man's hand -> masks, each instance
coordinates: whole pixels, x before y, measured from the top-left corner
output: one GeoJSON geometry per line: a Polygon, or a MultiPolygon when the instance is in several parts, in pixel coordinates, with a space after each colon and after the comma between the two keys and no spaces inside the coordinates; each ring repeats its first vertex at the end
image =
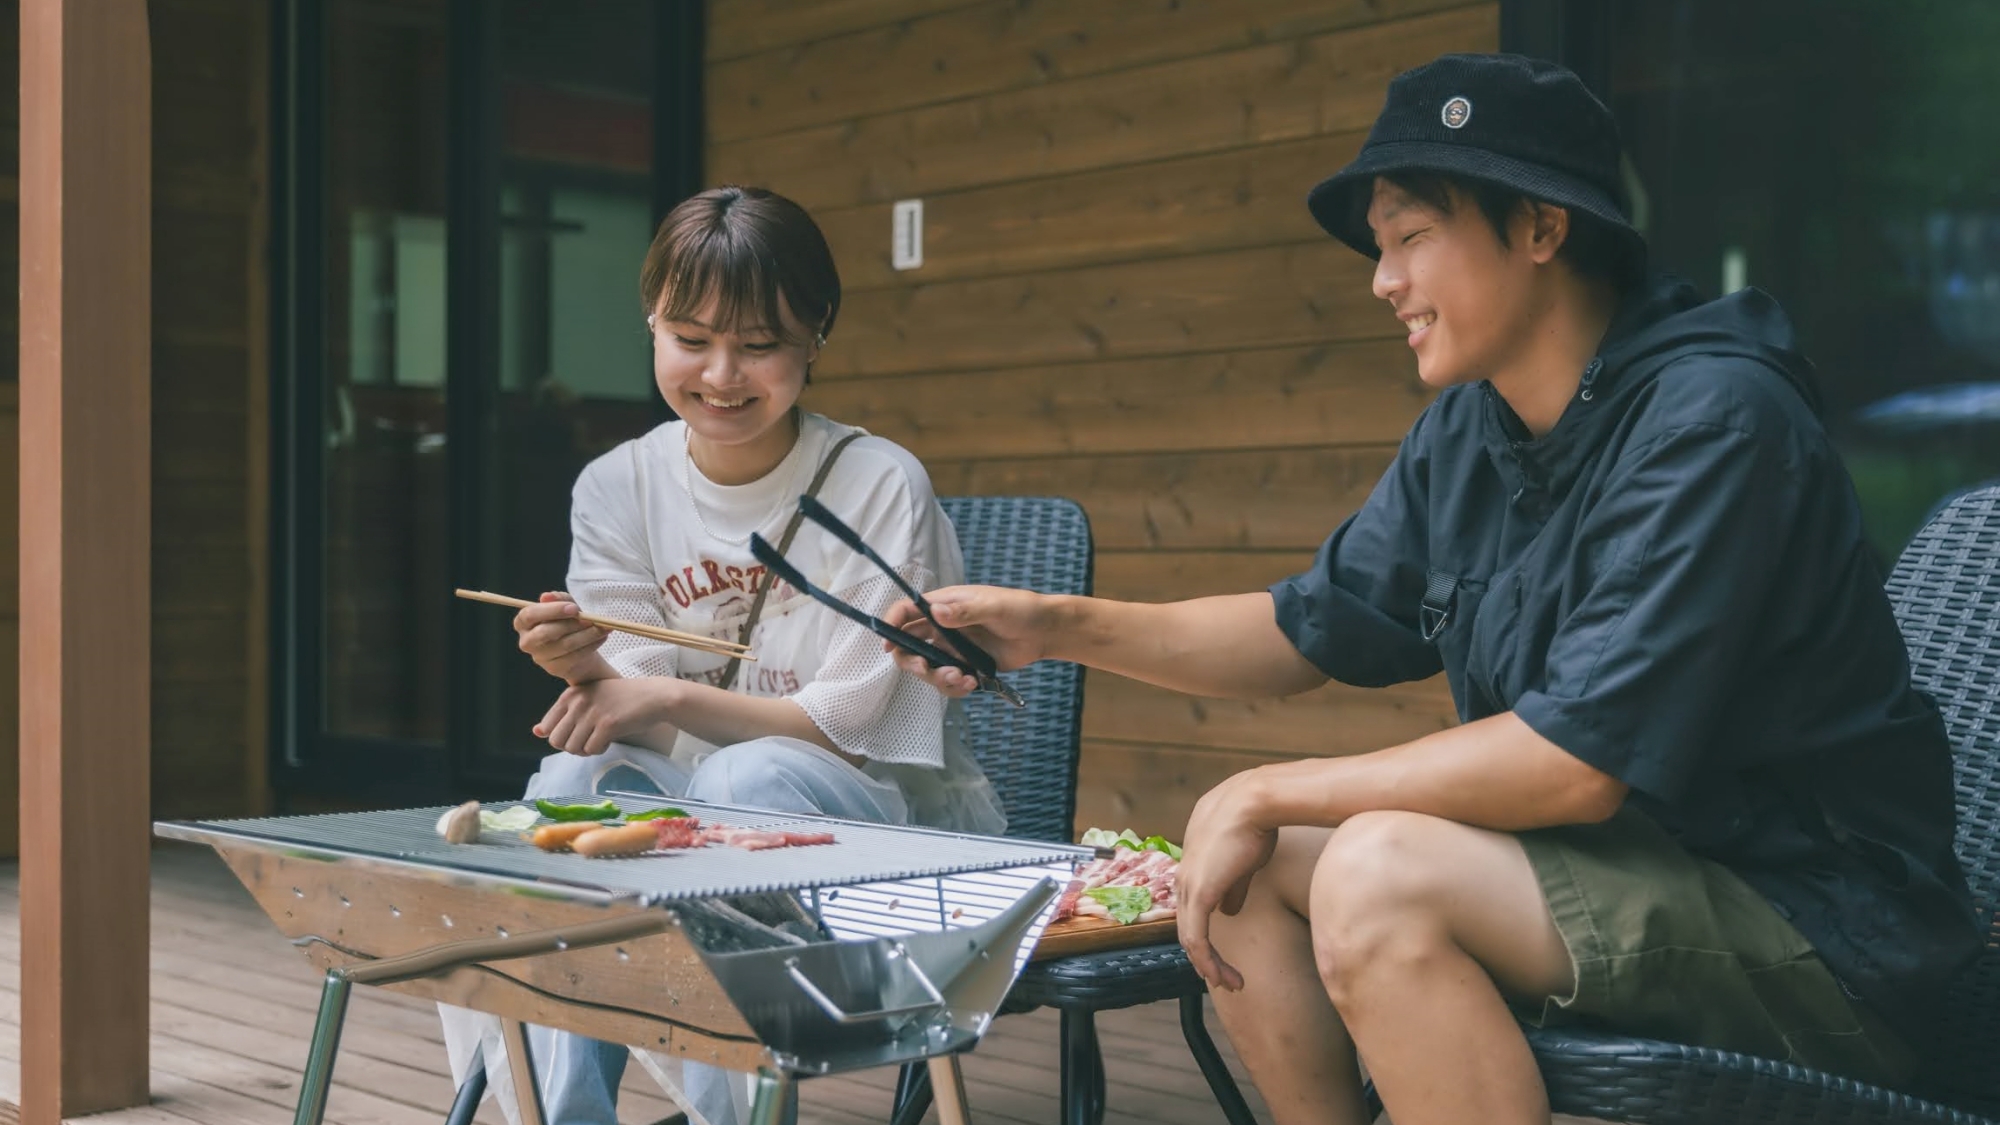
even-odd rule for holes
{"type": "Polygon", "coordinates": [[[1270,861],[1278,839],[1276,828],[1265,827],[1254,817],[1257,801],[1251,772],[1235,776],[1203,795],[1190,816],[1175,884],[1179,938],[1196,972],[1213,988],[1235,991],[1243,986],[1243,977],[1208,941],[1209,917],[1217,910],[1232,916],[1242,908],[1253,877],[1270,861]]]}
{"type": "Polygon", "coordinates": [[[608,634],[602,629],[579,621],[580,608],[566,593],[548,592],[541,595],[539,604],[519,610],[514,620],[521,650],[531,656],[538,666],[550,674],[573,685],[616,675],[598,651],[608,634]]]}
{"type": "Polygon", "coordinates": [[[591,756],[602,754],[615,742],[631,740],[663,722],[670,721],[678,695],[687,685],[681,680],[665,677],[610,678],[568,687],[533,731],[557,749],[572,754],[591,756]]]}
{"type": "MultiPolygon", "coordinates": [[[[993,656],[1001,672],[1016,669],[1046,657],[1056,624],[1051,598],[1029,591],[996,587],[946,587],[924,595],[940,623],[960,632],[993,656]]],[[[975,678],[953,668],[933,669],[926,661],[883,642],[905,671],[927,680],[948,696],[966,696],[978,686],[975,678]]],[[[883,617],[888,623],[954,652],[949,641],[940,636],[914,604],[906,600],[893,605],[883,617]]]]}

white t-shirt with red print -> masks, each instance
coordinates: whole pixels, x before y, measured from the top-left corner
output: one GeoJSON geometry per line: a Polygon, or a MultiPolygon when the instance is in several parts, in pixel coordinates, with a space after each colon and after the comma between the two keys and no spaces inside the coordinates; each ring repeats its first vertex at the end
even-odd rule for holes
{"type": "MultiPolygon", "coordinates": [[[[586,467],[574,488],[569,592],[586,612],[737,641],[764,573],[747,546],[752,531],[776,545],[829,450],[845,436],[863,431],[803,412],[800,439],[776,469],[747,485],[721,485],[707,479],[688,457],[686,425],[672,421],[615,448],[586,467]]],[[[757,659],[740,666],[731,691],[793,700],[842,751],[869,759],[864,773],[902,788],[914,821],[936,827],[997,834],[1006,824],[991,786],[957,738],[947,735],[946,710],[959,707],[922,680],[902,673],[873,634],[781,582],[769,594],[749,642],[757,659]]],[[[953,527],[937,503],[922,463],[887,439],[866,435],[848,445],[816,495],[919,591],[963,581],[964,565],[953,527]]],[[[811,522],[803,522],[785,555],[812,583],[878,617],[903,596],[876,566],[811,522]]],[[[600,651],[623,676],[673,676],[714,685],[720,682],[727,659],[614,632],[600,651]]],[[[688,769],[717,748],[681,731],[671,756],[688,769]]]]}

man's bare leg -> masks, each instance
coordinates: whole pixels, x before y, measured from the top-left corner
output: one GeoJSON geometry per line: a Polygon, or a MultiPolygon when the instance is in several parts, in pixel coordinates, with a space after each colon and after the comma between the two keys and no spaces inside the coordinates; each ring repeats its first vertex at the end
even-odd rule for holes
{"type": "Polygon", "coordinates": [[[1332,833],[1313,876],[1308,912],[1317,966],[1333,1006],[1361,1052],[1395,1125],[1468,1122],[1547,1124],[1551,1115],[1539,1072],[1503,996],[1568,995],[1574,983],[1573,963],[1545,905],[1537,879],[1518,840],[1508,835],[1409,812],[1375,812],[1357,816],[1332,833]]]}
{"type": "Polygon", "coordinates": [[[1243,974],[1244,988],[1237,992],[1214,991],[1212,996],[1230,1039],[1279,1125],[1359,1125],[1366,1121],[1353,1045],[1318,976],[1307,918],[1314,871],[1332,831],[1318,828],[1283,828],[1272,861],[1256,875],[1242,910],[1235,916],[1214,915],[1209,932],[1217,951],[1243,974]]]}

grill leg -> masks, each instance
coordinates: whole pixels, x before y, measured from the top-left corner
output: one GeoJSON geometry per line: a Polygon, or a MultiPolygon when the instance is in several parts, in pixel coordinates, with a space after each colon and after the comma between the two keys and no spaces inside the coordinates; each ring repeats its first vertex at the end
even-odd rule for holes
{"type": "Polygon", "coordinates": [[[910,1062],[903,1066],[900,1072],[890,1125],[919,1125],[933,1102],[932,1088],[928,1067],[910,1062]]]}
{"type": "Polygon", "coordinates": [[[508,1059],[521,1125],[545,1125],[546,1119],[537,1079],[526,1025],[516,1020],[501,1020],[502,1036],[508,1059]]]}
{"type": "Polygon", "coordinates": [[[1105,1080],[1093,1012],[1086,1009],[1063,1009],[1060,1024],[1061,1062],[1061,1108],[1064,1125],[1100,1125],[1105,1110],[1105,1080]]]}
{"type": "Polygon", "coordinates": [[[310,1045],[295,1116],[295,1125],[322,1125],[351,984],[346,975],[335,969],[326,973],[319,1011],[310,1045]]]}
{"type": "Polygon", "coordinates": [[[794,1094],[794,1081],[789,1073],[761,1068],[757,1074],[749,1125],[782,1125],[786,1110],[794,1094]]]}
{"type": "Polygon", "coordinates": [[[959,1054],[955,1053],[929,1058],[928,1069],[937,1104],[940,1125],[970,1125],[970,1116],[959,1054]]]}
{"type": "Polygon", "coordinates": [[[1203,1002],[1204,994],[1199,993],[1179,999],[1183,1035],[1211,1090],[1230,1125],[1256,1125],[1255,1119],[1205,1026],[1203,1002]]]}
{"type": "Polygon", "coordinates": [[[483,1057],[475,1055],[472,1068],[465,1081],[459,1088],[446,1120],[446,1125],[471,1125],[479,1104],[486,1092],[487,1078],[483,1057]]]}

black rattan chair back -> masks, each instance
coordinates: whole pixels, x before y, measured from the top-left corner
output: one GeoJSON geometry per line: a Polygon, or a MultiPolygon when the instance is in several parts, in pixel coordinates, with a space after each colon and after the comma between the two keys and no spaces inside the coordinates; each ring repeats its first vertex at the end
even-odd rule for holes
{"type": "MultiPolygon", "coordinates": [[[[1023,710],[985,692],[966,699],[963,711],[965,742],[998,791],[1008,818],[1007,836],[1059,842],[1072,841],[1083,696],[1083,668],[1066,662],[1043,661],[1005,676],[1030,703],[1023,710]]],[[[1088,519],[1081,507],[1068,499],[1036,497],[942,497],[941,504],[954,524],[965,559],[968,583],[1016,587],[1044,593],[1088,595],[1092,591],[1093,547],[1088,519]]]]}
{"type": "Polygon", "coordinates": [[[1919,532],[1901,554],[1887,585],[1912,661],[1914,682],[1937,702],[1954,746],[1957,805],[1957,849],[1987,936],[1985,952],[1954,984],[1927,1067],[1926,1093],[1952,1105],[2000,1117],[2000,486],[1972,490],[1955,498],[1919,532]]]}

